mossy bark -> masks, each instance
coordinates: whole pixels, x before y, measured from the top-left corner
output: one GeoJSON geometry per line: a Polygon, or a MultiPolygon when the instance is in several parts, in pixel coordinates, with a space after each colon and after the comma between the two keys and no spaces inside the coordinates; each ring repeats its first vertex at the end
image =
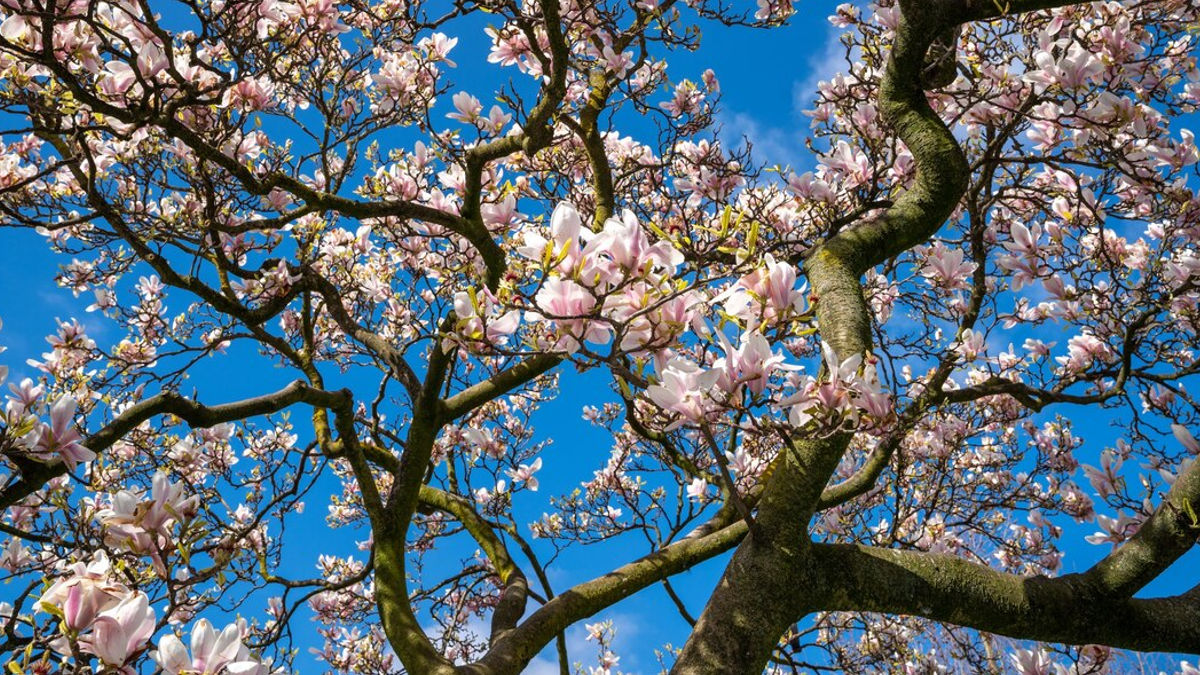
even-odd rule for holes
{"type": "MultiPolygon", "coordinates": [[[[926,5],[902,2],[903,16],[882,83],[880,106],[883,116],[912,152],[918,170],[913,185],[883,214],[837,235],[808,255],[804,269],[817,297],[818,331],[840,359],[870,351],[870,315],[862,293],[861,276],[869,268],[929,238],[951,214],[966,188],[968,169],[965,157],[944,123],[930,107],[923,90],[929,47],[955,27],[926,5]]],[[[716,673],[756,675],[762,671],[784,630],[807,613],[823,607],[827,575],[812,554],[807,527],[823,489],[836,468],[850,440],[847,433],[793,442],[766,486],[757,512],[761,531],[754,531],[735,553],[671,673],[678,675],[716,673]]]]}

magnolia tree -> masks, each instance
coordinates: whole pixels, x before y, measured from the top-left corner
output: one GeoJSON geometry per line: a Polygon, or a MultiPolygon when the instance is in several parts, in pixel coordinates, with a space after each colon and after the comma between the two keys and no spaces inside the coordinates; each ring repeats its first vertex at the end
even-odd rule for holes
{"type": "Polygon", "coordinates": [[[885,0],[836,10],[847,63],[811,96],[813,171],[773,165],[717,134],[719,83],[713,71],[675,73],[667,59],[707,34],[746,24],[788,32],[794,8],[785,0],[743,7],[717,0],[487,0],[426,3],[389,0],[1,0],[0,5],[0,221],[37,231],[60,258],[59,284],[94,303],[49,338],[50,349],[12,379],[1,426],[4,590],[1,646],[11,672],[269,674],[317,660],[340,673],[516,674],[548,652],[564,672],[617,673],[610,623],[587,623],[599,655],[570,653],[564,632],[647,588],[662,586],[665,609],[691,625],[685,644],[658,652],[663,668],[679,674],[836,670],[1104,672],[1137,663],[1113,650],[1200,653],[1200,579],[1193,568],[1167,597],[1138,596],[1200,537],[1200,405],[1189,390],[1200,323],[1200,150],[1182,123],[1200,106],[1196,45],[1200,8],[1191,0],[885,0]],[[611,440],[594,449],[534,429],[539,409],[588,370],[609,383],[581,412],[611,440]],[[613,551],[611,572],[588,579],[557,562],[588,543],[613,551]],[[725,570],[711,592],[672,586],[674,577],[712,559],[725,570]],[[551,483],[548,468],[596,459],[589,480],[551,483]],[[497,87],[464,92],[451,78],[470,68],[496,73],[497,87]],[[455,63],[459,40],[490,43],[486,64],[455,63]],[[1116,423],[1089,444],[1071,422],[1116,423]],[[321,548],[342,536],[360,543],[351,551],[321,548]]]}

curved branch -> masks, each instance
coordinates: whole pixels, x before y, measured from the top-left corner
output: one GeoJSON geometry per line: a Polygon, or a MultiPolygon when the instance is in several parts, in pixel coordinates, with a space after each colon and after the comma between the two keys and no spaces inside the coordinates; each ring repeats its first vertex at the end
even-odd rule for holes
{"type": "MultiPolygon", "coordinates": [[[[917,0],[901,0],[901,19],[880,89],[880,107],[884,118],[912,152],[917,170],[912,186],[878,217],[841,232],[819,246],[805,262],[805,270],[812,285],[820,334],[840,359],[871,351],[871,319],[859,279],[868,269],[927,239],[940,228],[966,191],[969,170],[965,156],[947,126],[930,106],[924,90],[929,47],[955,25],[917,0]]],[[[829,437],[793,440],[776,462],[778,466],[767,482],[759,507],[756,531],[743,543],[733,557],[671,673],[686,675],[714,672],[757,673],[768,660],[780,634],[795,620],[795,612],[813,612],[814,587],[795,581],[796,571],[806,565],[809,546],[807,526],[824,488],[848,446],[851,435],[843,432],[829,437]]]]}
{"type": "Polygon", "coordinates": [[[560,632],[573,623],[589,616],[647,587],[737,546],[748,531],[746,523],[740,520],[713,532],[700,536],[686,538],[594,579],[577,585],[551,599],[509,634],[500,639],[480,662],[458,668],[459,675],[517,672],[560,632]]]}
{"type": "Polygon", "coordinates": [[[1200,506],[1200,460],[1193,459],[1179,474],[1164,500],[1133,536],[1085,573],[1085,578],[1102,593],[1120,597],[1129,597],[1144,587],[1194,546],[1200,536],[1200,523],[1195,519],[1200,506]]]}
{"type": "Polygon", "coordinates": [[[1194,592],[1169,598],[1145,599],[1116,598],[1099,595],[1081,574],[1058,578],[1026,577],[1003,573],[953,556],[850,545],[814,545],[813,554],[820,572],[814,577],[828,589],[828,597],[821,607],[829,610],[862,611],[918,616],[1017,638],[1071,644],[1102,644],[1140,650],[1200,653],[1200,595],[1194,592]]]}
{"type": "MultiPolygon", "coordinates": [[[[343,404],[349,392],[332,392],[314,388],[298,379],[277,392],[243,400],[214,406],[206,406],[171,391],[161,393],[133,404],[101,429],[85,439],[81,444],[99,454],[142,423],[160,414],[171,414],[185,421],[193,428],[207,428],[223,423],[276,412],[296,403],[307,403],[316,407],[335,407],[343,404]]],[[[0,491],[0,509],[7,508],[40,489],[50,480],[68,473],[66,465],[60,462],[52,464],[31,464],[20,480],[0,491]]]]}
{"type": "Polygon", "coordinates": [[[559,354],[539,354],[527,358],[508,368],[446,399],[443,403],[441,417],[443,423],[452,421],[470,412],[479,406],[527,383],[547,372],[563,361],[564,357],[559,354]]]}
{"type": "Polygon", "coordinates": [[[465,498],[428,485],[421,485],[419,500],[422,505],[446,513],[458,520],[484,551],[504,586],[500,599],[493,611],[491,623],[491,638],[493,642],[501,638],[513,628],[524,613],[529,590],[526,576],[515,563],[504,544],[497,535],[493,527],[476,512],[472,503],[465,498]]]}

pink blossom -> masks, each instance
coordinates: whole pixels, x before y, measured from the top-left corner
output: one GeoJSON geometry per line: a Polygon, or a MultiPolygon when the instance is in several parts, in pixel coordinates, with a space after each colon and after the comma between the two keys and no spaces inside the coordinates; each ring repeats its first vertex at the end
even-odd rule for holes
{"type": "Polygon", "coordinates": [[[513,334],[519,325],[520,313],[517,309],[500,314],[497,308],[498,302],[494,295],[486,288],[479,292],[459,292],[454,295],[454,309],[458,321],[457,331],[469,340],[483,340],[490,344],[501,345],[507,341],[507,337],[513,334]]]}
{"type": "Polygon", "coordinates": [[[31,456],[41,462],[50,463],[60,460],[67,464],[68,468],[73,470],[79,462],[87,462],[96,458],[95,453],[80,442],[84,438],[74,426],[74,416],[77,404],[75,398],[67,396],[60,399],[52,407],[50,413],[50,424],[41,425],[31,456]]]}
{"type": "Polygon", "coordinates": [[[155,612],[149,605],[149,600],[145,593],[137,591],[122,599],[120,603],[96,616],[91,635],[82,641],[85,650],[96,655],[106,664],[113,667],[121,667],[145,647],[155,628],[155,612]]]}
{"type": "Polygon", "coordinates": [[[460,92],[451,97],[456,111],[446,114],[448,118],[457,120],[464,123],[471,124],[475,124],[482,109],[482,105],[478,99],[472,95],[466,92],[460,92]]]}
{"type": "Polygon", "coordinates": [[[571,203],[560,202],[552,212],[550,230],[551,238],[548,240],[536,231],[526,231],[523,236],[523,245],[518,247],[518,253],[531,260],[552,262],[555,269],[566,271],[574,267],[578,260],[581,249],[580,236],[590,237],[590,233],[583,233],[581,215],[571,203]]]}
{"type": "Polygon", "coordinates": [[[975,360],[987,350],[986,337],[980,332],[970,329],[966,329],[962,333],[955,345],[954,350],[963,357],[963,359],[969,362],[975,360]]]}
{"type": "Polygon", "coordinates": [[[506,470],[506,474],[514,481],[514,484],[523,482],[527,488],[533,491],[537,491],[538,487],[538,481],[534,474],[542,468],[542,459],[539,457],[530,464],[521,464],[515,469],[506,470]]]}
{"type": "Polygon", "coordinates": [[[5,546],[2,552],[0,552],[0,568],[12,572],[18,572],[34,561],[30,551],[18,538],[13,537],[5,546]]]}
{"type": "Polygon", "coordinates": [[[450,52],[457,44],[460,38],[452,38],[440,32],[435,32],[430,36],[423,38],[418,42],[418,46],[426,50],[430,61],[443,63],[450,67],[456,67],[456,63],[448,58],[450,52]]]}
{"type": "Polygon", "coordinates": [[[730,315],[747,321],[753,326],[761,321],[768,323],[778,321],[790,315],[802,313],[805,307],[805,287],[796,288],[796,268],[785,262],[777,262],[772,255],[766,254],[763,266],[738,280],[731,288],[717,297],[714,301],[724,301],[724,310],[730,315]]]}
{"type": "Polygon", "coordinates": [[[1178,424],[1172,424],[1171,427],[1173,434],[1178,441],[1193,455],[1200,455],[1200,444],[1187,428],[1178,424]]]}
{"type": "Polygon", "coordinates": [[[1068,356],[1059,356],[1056,360],[1069,373],[1081,373],[1098,360],[1104,364],[1113,358],[1113,351],[1105,342],[1090,334],[1085,333],[1071,338],[1068,342],[1068,356]]]}
{"type": "Polygon", "coordinates": [[[175,635],[167,635],[159,641],[158,648],[151,655],[166,675],[188,675],[192,673],[217,673],[226,672],[232,675],[268,675],[270,667],[251,655],[242,642],[237,624],[229,624],[218,634],[207,619],[199,619],[191,631],[190,655],[180,640],[175,635]]]}
{"type": "Polygon", "coordinates": [[[611,336],[611,332],[607,325],[601,322],[582,318],[591,315],[596,305],[596,298],[586,288],[571,280],[554,277],[546,280],[542,287],[535,296],[535,302],[540,312],[529,312],[526,317],[531,321],[547,321],[556,327],[560,335],[555,347],[573,353],[579,349],[581,341],[599,344],[606,342],[611,336]]]}
{"type": "Polygon", "coordinates": [[[1099,496],[1104,499],[1115,493],[1122,482],[1120,475],[1120,469],[1123,461],[1110,450],[1106,450],[1101,455],[1101,468],[1096,468],[1086,464],[1082,465],[1082,469],[1099,496]]]}
{"type": "Polygon", "coordinates": [[[685,422],[699,422],[712,409],[713,404],[709,396],[709,391],[720,376],[720,372],[716,370],[704,370],[689,361],[676,357],[668,363],[660,375],[660,384],[651,385],[646,390],[649,398],[657,405],[667,411],[678,413],[681,417],[671,427],[676,427],[685,422]]]}
{"type": "Polygon", "coordinates": [[[62,616],[67,628],[75,633],[88,629],[100,613],[115,606],[130,593],[128,588],[110,578],[111,567],[106,554],[100,550],[89,563],[77,562],[71,568],[71,575],[59,578],[50,585],[37,601],[38,608],[62,616]]]}
{"type": "Polygon", "coordinates": [[[1047,658],[1045,652],[1040,649],[1032,650],[1017,649],[1011,656],[1014,667],[1020,675],[1052,675],[1055,671],[1053,665],[1047,658]]]}
{"type": "Polygon", "coordinates": [[[611,46],[605,46],[602,51],[603,61],[606,69],[613,73],[617,78],[623,78],[633,63],[633,56],[632,52],[626,52],[616,53],[611,46]]]}
{"type": "Polygon", "coordinates": [[[625,210],[620,219],[611,218],[606,221],[603,229],[588,242],[582,252],[584,258],[590,260],[601,258],[611,262],[621,273],[639,272],[649,267],[655,268],[661,271],[672,271],[683,262],[683,255],[668,242],[662,241],[651,244],[645,231],[638,222],[632,211],[625,210]]]}
{"type": "Polygon", "coordinates": [[[717,386],[728,393],[733,393],[744,384],[756,395],[762,394],[765,389],[772,374],[781,370],[794,370],[798,367],[785,364],[785,357],[772,351],[770,344],[762,334],[757,332],[745,333],[741,338],[739,347],[734,348],[723,333],[717,334],[725,355],[713,363],[713,369],[720,372],[721,376],[717,381],[717,386]]]}
{"type": "Polygon", "coordinates": [[[927,250],[927,256],[925,265],[920,273],[926,278],[937,288],[949,291],[969,288],[971,276],[977,267],[976,263],[964,262],[964,252],[960,249],[949,249],[939,241],[927,250]]]}
{"type": "Polygon", "coordinates": [[[1091,535],[1086,536],[1085,540],[1094,545],[1110,543],[1115,547],[1124,542],[1138,530],[1141,520],[1119,513],[1116,519],[1097,513],[1096,520],[1101,530],[1091,535]]]}

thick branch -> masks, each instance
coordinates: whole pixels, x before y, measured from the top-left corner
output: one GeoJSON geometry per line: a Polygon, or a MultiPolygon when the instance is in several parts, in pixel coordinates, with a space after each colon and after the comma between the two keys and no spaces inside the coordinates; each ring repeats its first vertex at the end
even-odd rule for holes
{"type": "Polygon", "coordinates": [[[812,551],[821,571],[818,581],[828,589],[828,597],[822,604],[822,609],[914,615],[1017,638],[1071,644],[1101,644],[1146,651],[1200,652],[1200,599],[1195,594],[1147,600],[1099,596],[1080,574],[1058,578],[1026,577],[999,572],[953,556],[848,545],[815,545],[812,551]]]}
{"type": "Polygon", "coordinates": [[[1137,533],[1085,573],[1085,578],[1101,592],[1120,597],[1130,597],[1159,575],[1194,546],[1200,536],[1200,523],[1193,520],[1200,507],[1200,461],[1194,460],[1178,475],[1172,487],[1158,508],[1141,526],[1137,533]]]}
{"type": "Polygon", "coordinates": [[[435,340],[430,346],[430,361],[422,387],[413,404],[412,416],[404,451],[399,462],[385,511],[379,519],[373,519],[376,593],[377,606],[385,634],[408,672],[436,675],[453,673],[453,665],[436,649],[422,629],[415,615],[408,595],[406,565],[406,537],[414,514],[437,436],[441,427],[441,403],[439,392],[445,380],[450,357],[435,340]]]}
{"type": "Polygon", "coordinates": [[[748,527],[744,521],[738,521],[703,536],[686,538],[590,581],[578,585],[558,595],[536,611],[510,634],[499,640],[479,663],[462,667],[457,671],[463,675],[480,675],[484,673],[518,673],[529,660],[565,628],[645,588],[732,548],[745,536],[748,527]]]}
{"type": "Polygon", "coordinates": [[[484,403],[488,402],[533,380],[562,362],[562,354],[539,354],[525,359],[507,369],[501,371],[492,376],[445,400],[442,409],[442,422],[449,422],[468,413],[484,403]]]}
{"type": "Polygon", "coordinates": [[[476,512],[472,503],[463,497],[423,484],[419,494],[419,501],[424,506],[444,512],[457,519],[484,551],[504,586],[499,602],[493,610],[491,636],[493,642],[500,638],[513,628],[524,613],[529,588],[527,578],[513,560],[506,547],[493,528],[476,512]]]}
{"type": "MultiPolygon", "coordinates": [[[[903,13],[881,85],[880,107],[884,117],[915,157],[916,173],[913,183],[880,217],[843,231],[817,248],[804,264],[814,292],[820,335],[841,359],[870,351],[870,317],[859,278],[870,268],[927,239],[940,228],[966,191],[969,166],[953,135],[931,107],[924,91],[929,46],[954,26],[916,1],[901,2],[903,13]]],[[[794,621],[794,611],[812,612],[813,587],[796,581],[795,574],[806,566],[808,545],[807,524],[851,437],[845,433],[791,443],[765,487],[757,521],[763,535],[756,531],[739,547],[671,673],[681,675],[708,673],[760,673],[783,630],[794,621]]]]}

